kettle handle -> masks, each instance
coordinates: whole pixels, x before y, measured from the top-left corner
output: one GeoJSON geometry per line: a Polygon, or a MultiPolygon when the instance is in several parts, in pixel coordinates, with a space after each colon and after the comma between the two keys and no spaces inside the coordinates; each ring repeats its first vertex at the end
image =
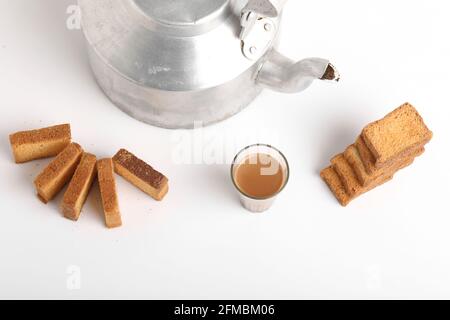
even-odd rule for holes
{"type": "Polygon", "coordinates": [[[306,89],[316,80],[327,80],[336,82],[340,80],[340,76],[337,70],[328,60],[320,58],[309,58],[296,62],[283,55],[273,48],[271,51],[266,54],[265,60],[256,78],[256,83],[265,88],[284,93],[295,93],[300,92],[306,89]]]}
{"type": "Polygon", "coordinates": [[[281,14],[284,6],[287,0],[249,0],[245,7],[242,9],[241,16],[241,29],[240,38],[242,46],[242,51],[245,57],[251,60],[259,60],[269,49],[277,35],[278,29],[277,19],[281,14]]]}

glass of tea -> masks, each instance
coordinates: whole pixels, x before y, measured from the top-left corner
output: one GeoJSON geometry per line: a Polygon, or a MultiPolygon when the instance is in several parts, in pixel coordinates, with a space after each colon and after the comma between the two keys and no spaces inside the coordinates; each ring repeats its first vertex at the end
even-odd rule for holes
{"type": "Polygon", "coordinates": [[[272,146],[263,144],[256,144],[247,147],[240,151],[234,159],[231,168],[231,175],[234,186],[239,191],[242,205],[248,210],[252,212],[263,212],[267,210],[271,207],[277,196],[285,187],[289,179],[289,165],[287,160],[281,152],[272,146]]]}

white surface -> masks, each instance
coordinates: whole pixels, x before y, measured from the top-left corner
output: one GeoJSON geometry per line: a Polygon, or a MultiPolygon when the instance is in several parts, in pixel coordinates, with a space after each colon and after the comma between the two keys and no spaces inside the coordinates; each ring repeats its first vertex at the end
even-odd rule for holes
{"type": "Polygon", "coordinates": [[[289,185],[271,211],[260,215],[249,214],[241,208],[229,178],[229,165],[180,165],[173,161],[176,143],[173,132],[148,126],[131,119],[113,106],[103,95],[94,82],[87,63],[81,32],[65,29],[66,9],[75,0],[0,0],[0,173],[0,298],[255,298],[450,298],[450,253],[449,156],[450,120],[449,96],[450,54],[448,1],[324,1],[290,1],[286,9],[282,51],[292,57],[320,56],[332,59],[344,77],[339,85],[317,83],[303,94],[285,95],[266,92],[249,108],[232,119],[205,130],[202,144],[207,148],[230,144],[231,155],[245,145],[256,142],[273,143],[285,153],[290,162],[292,173],[289,185]],[[171,190],[164,202],[157,203],[119,178],[118,183],[124,227],[108,231],[103,224],[97,186],[90,196],[78,224],[65,220],[58,211],[59,198],[46,207],[35,198],[32,180],[49,160],[20,165],[13,164],[7,134],[19,130],[70,121],[75,140],[100,157],[113,155],[120,147],[128,148],[169,176],[171,190]],[[364,125],[382,116],[405,101],[415,104],[436,136],[425,154],[388,184],[362,197],[344,209],[339,206],[318,175],[331,156],[341,151],[354,140],[364,125]],[[73,291],[67,285],[71,266],[80,267],[82,288],[73,291]]]}

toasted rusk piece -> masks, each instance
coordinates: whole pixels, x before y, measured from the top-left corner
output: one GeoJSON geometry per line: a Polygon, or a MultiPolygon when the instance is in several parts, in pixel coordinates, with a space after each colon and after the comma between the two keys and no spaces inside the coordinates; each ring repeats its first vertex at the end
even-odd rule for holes
{"type": "Polygon", "coordinates": [[[354,144],[359,153],[361,159],[365,168],[367,173],[371,175],[375,174],[381,170],[394,166],[400,162],[402,162],[406,159],[414,158],[421,155],[426,151],[423,145],[419,146],[419,148],[411,150],[405,154],[399,156],[392,161],[392,159],[389,163],[382,167],[378,168],[375,165],[375,159],[361,137],[358,137],[357,141],[354,144]]]}
{"type": "Polygon", "coordinates": [[[370,183],[373,179],[378,177],[379,175],[383,173],[383,170],[379,170],[378,172],[371,174],[367,172],[362,159],[358,150],[355,145],[351,145],[346,149],[344,153],[344,157],[351,166],[361,185],[365,186],[370,183]]]}
{"type": "Polygon", "coordinates": [[[82,208],[86,200],[96,175],[97,170],[96,165],[97,161],[96,156],[88,153],[84,153],[79,164],[65,193],[60,207],[63,214],[66,218],[76,221],[79,219],[82,208]]]}
{"type": "Polygon", "coordinates": [[[348,194],[344,185],[340,177],[334,168],[331,166],[324,169],[321,173],[322,178],[328,186],[339,202],[342,206],[346,206],[352,201],[359,196],[370,191],[375,188],[392,179],[392,177],[385,177],[384,180],[380,180],[373,184],[363,188],[361,187],[358,188],[358,192],[352,196],[348,194]]]}
{"type": "Polygon", "coordinates": [[[46,203],[53,199],[56,195],[72,177],[75,171],[83,153],[83,151],[80,145],[76,143],[71,143],[60,153],[57,156],[37,177],[34,182],[39,198],[45,203],[46,203]]]}
{"type": "Polygon", "coordinates": [[[419,156],[424,153],[425,149],[426,148],[422,148],[417,151],[411,156],[400,160],[392,165],[388,166],[388,167],[376,170],[371,174],[367,172],[362,159],[358,150],[355,145],[351,145],[346,149],[344,153],[344,157],[351,166],[358,179],[359,183],[363,186],[367,186],[373,181],[384,174],[388,173],[393,173],[406,167],[412,164],[415,157],[419,156]]]}
{"type": "Polygon", "coordinates": [[[375,159],[372,154],[370,150],[369,150],[361,136],[359,136],[354,144],[358,151],[362,161],[367,173],[370,175],[377,171],[378,170],[375,166],[375,159]]]}
{"type": "Polygon", "coordinates": [[[336,198],[342,206],[347,206],[352,199],[347,193],[338,175],[332,166],[323,169],[321,173],[321,177],[325,182],[328,186],[336,198]]]}
{"type": "Polygon", "coordinates": [[[113,168],[113,164],[112,159],[108,158],[106,159],[102,159],[97,162],[97,170],[99,185],[102,201],[106,226],[109,228],[121,227],[122,223],[120,211],[113,168]]]}
{"type": "Polygon", "coordinates": [[[345,158],[343,154],[339,154],[331,160],[332,165],[334,169],[338,175],[347,193],[352,199],[359,196],[372,189],[392,179],[393,175],[393,172],[388,172],[383,174],[372,181],[366,186],[362,186],[359,182],[357,177],[351,166],[345,158]]]}
{"type": "Polygon", "coordinates": [[[362,133],[362,137],[375,159],[375,167],[378,168],[388,165],[398,157],[406,156],[409,153],[422,147],[432,139],[433,134],[426,126],[422,118],[415,108],[410,103],[405,103],[382,119],[371,124],[364,128],[362,133]]]}
{"type": "Polygon", "coordinates": [[[16,163],[24,163],[33,160],[51,157],[58,155],[62,150],[70,144],[71,140],[71,131],[69,123],[35,130],[18,132],[10,135],[10,142],[16,163]]]}
{"type": "Polygon", "coordinates": [[[162,174],[154,169],[149,165],[125,149],[121,149],[113,158],[116,173],[120,175],[128,181],[158,201],[162,200],[168,191],[168,179],[162,174]]]}

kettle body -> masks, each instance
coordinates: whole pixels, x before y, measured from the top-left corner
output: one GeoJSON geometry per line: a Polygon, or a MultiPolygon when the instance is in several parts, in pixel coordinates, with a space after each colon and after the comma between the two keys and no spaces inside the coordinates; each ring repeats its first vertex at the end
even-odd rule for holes
{"type": "Polygon", "coordinates": [[[112,102],[132,117],[153,125],[166,128],[192,128],[196,124],[208,125],[229,118],[250,104],[265,87],[284,92],[297,92],[305,89],[316,79],[337,80],[339,76],[333,66],[326,59],[312,58],[294,62],[276,51],[282,10],[285,0],[79,0],[82,16],[82,23],[92,69],[99,85],[112,102]]]}

